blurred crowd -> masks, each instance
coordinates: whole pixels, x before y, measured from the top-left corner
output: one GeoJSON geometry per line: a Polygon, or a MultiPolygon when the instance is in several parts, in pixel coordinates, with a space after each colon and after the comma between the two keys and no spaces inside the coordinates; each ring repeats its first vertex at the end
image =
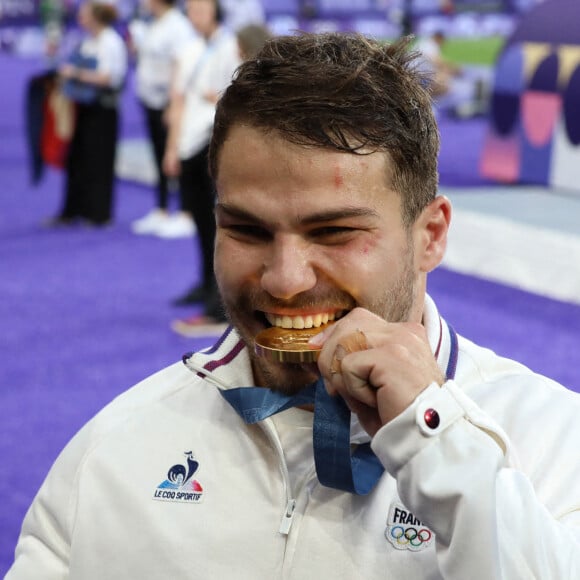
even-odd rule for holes
{"type": "MultiPolygon", "coordinates": [[[[52,228],[88,226],[105,229],[114,220],[115,160],[119,139],[120,97],[128,82],[130,66],[135,66],[134,91],[143,114],[143,121],[154,157],[157,177],[149,212],[131,223],[131,231],[137,235],[153,235],[165,238],[191,238],[195,245],[192,249],[201,256],[200,272],[191,272],[191,280],[200,280],[172,301],[175,306],[197,305],[195,316],[176,320],[171,324],[175,331],[189,336],[222,331],[226,321],[220,302],[213,270],[215,223],[213,215],[215,194],[207,166],[207,156],[216,104],[241,60],[253,56],[270,36],[260,2],[256,0],[187,0],[184,4],[175,0],[143,0],[124,31],[118,26],[123,3],[109,0],[88,0],[80,3],[76,11],[77,24],[82,31],[81,42],[55,62],[55,69],[30,84],[43,94],[42,106],[48,118],[42,122],[50,127],[50,162],[62,165],[65,175],[61,209],[44,224],[52,228]],[[177,198],[179,209],[171,211],[171,197],[177,198]]],[[[47,34],[47,53],[52,56],[59,52],[57,34],[47,34]]]]}
{"type": "MultiPolygon", "coordinates": [[[[82,33],[81,41],[65,54],[60,55],[58,27],[51,28],[51,22],[62,21],[63,11],[47,12],[47,54],[54,58],[54,70],[31,83],[35,90],[43,95],[44,124],[49,126],[50,139],[43,138],[44,153],[54,165],[60,163],[65,173],[61,210],[45,222],[48,227],[74,227],[81,224],[103,229],[114,220],[115,162],[119,138],[120,95],[127,86],[130,68],[134,66],[133,86],[154,160],[156,180],[152,193],[150,211],[132,222],[131,231],[136,235],[152,235],[167,239],[187,237],[193,239],[193,249],[200,257],[199,272],[191,272],[192,284],[171,302],[177,307],[195,306],[196,315],[173,321],[172,327],[176,332],[189,336],[221,332],[226,323],[213,271],[215,221],[213,216],[215,193],[208,171],[207,157],[216,103],[243,59],[251,58],[272,35],[266,23],[263,6],[259,0],[143,0],[138,3],[116,0],[85,0],[74,4],[77,23],[82,33]]],[[[433,35],[420,40],[416,46],[423,54],[423,66],[431,81],[436,105],[458,111],[462,103],[454,102],[457,96],[472,106],[468,114],[480,112],[484,92],[468,81],[467,98],[458,87],[465,86],[464,72],[444,59],[441,51],[446,36],[437,30],[433,35]]],[[[66,7],[65,1],[51,6],[66,7]]]]}

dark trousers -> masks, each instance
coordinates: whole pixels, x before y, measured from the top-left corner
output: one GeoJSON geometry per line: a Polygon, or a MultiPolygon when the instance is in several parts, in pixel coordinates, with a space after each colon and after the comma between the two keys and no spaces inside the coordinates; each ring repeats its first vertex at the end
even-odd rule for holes
{"type": "Polygon", "coordinates": [[[167,140],[168,130],[163,118],[164,114],[164,109],[153,109],[143,105],[147,129],[153,148],[154,158],[158,176],[157,187],[157,207],[161,209],[167,209],[168,205],[168,180],[163,171],[162,164],[167,140]]]}
{"type": "Polygon", "coordinates": [[[214,213],[215,201],[215,192],[213,183],[208,172],[208,145],[202,151],[190,158],[182,161],[179,181],[182,210],[189,212],[193,216],[197,229],[197,235],[195,239],[199,245],[202,263],[202,285],[209,290],[213,290],[216,285],[213,266],[216,226],[214,213]]]}
{"type": "Polygon", "coordinates": [[[97,105],[78,105],[75,129],[69,148],[66,166],[66,181],[64,206],[60,216],[64,218],[84,218],[97,225],[103,224],[112,219],[112,213],[116,146],[118,137],[119,119],[117,109],[104,107],[97,105]]]}

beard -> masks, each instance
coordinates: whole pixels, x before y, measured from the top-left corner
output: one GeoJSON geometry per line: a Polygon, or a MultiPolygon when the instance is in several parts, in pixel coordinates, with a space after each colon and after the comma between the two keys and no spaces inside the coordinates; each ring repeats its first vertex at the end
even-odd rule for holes
{"type": "Polygon", "coordinates": [[[223,296],[223,303],[229,320],[237,330],[247,346],[256,384],[287,395],[294,395],[321,377],[316,363],[304,364],[278,363],[259,356],[254,352],[254,340],[257,324],[261,324],[260,330],[266,326],[265,319],[257,323],[256,312],[273,311],[280,307],[296,309],[318,307],[323,310],[331,306],[347,312],[358,306],[364,308],[389,322],[404,322],[409,319],[415,300],[415,279],[413,246],[409,243],[400,275],[391,284],[384,293],[373,299],[360,302],[347,292],[336,288],[324,292],[316,291],[298,296],[291,301],[278,301],[258,289],[241,288],[235,297],[223,296]]]}

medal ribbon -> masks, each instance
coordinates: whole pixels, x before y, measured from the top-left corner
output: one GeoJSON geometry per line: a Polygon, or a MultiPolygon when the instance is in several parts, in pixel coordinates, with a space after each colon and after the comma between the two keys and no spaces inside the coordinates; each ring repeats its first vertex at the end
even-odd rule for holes
{"type": "Polygon", "coordinates": [[[342,397],[331,397],[327,392],[322,378],[293,396],[289,396],[261,387],[243,387],[225,390],[219,390],[221,394],[247,424],[253,424],[292,407],[314,403],[313,441],[315,465],[319,481],[325,486],[360,495],[369,493],[382,475],[384,468],[367,443],[358,445],[351,455],[350,434],[350,425],[351,413],[342,397]]]}

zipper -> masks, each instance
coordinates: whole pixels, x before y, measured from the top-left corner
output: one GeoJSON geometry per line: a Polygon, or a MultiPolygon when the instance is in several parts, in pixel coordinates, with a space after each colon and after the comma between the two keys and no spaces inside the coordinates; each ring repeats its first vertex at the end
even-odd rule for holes
{"type": "Polygon", "coordinates": [[[294,512],[296,505],[296,499],[289,499],[286,506],[286,510],[281,522],[279,529],[279,533],[287,536],[289,533],[292,524],[294,512]]]}
{"type": "Polygon", "coordinates": [[[283,449],[273,426],[269,420],[261,421],[260,425],[276,449],[278,454],[280,470],[283,478],[285,495],[285,506],[279,528],[279,533],[286,536],[289,534],[293,520],[294,513],[296,505],[296,499],[291,497],[291,490],[289,472],[284,457],[283,449]]]}
{"type": "MultiPolygon", "coordinates": [[[[283,478],[286,502],[279,528],[279,533],[285,536],[289,535],[292,524],[297,503],[297,499],[291,496],[292,493],[288,468],[284,458],[284,453],[276,431],[271,421],[267,419],[259,423],[260,425],[276,449],[279,457],[279,465],[283,478]]],[[[314,464],[311,469],[302,482],[295,494],[297,498],[302,491],[315,477],[316,472],[314,464]]]]}

